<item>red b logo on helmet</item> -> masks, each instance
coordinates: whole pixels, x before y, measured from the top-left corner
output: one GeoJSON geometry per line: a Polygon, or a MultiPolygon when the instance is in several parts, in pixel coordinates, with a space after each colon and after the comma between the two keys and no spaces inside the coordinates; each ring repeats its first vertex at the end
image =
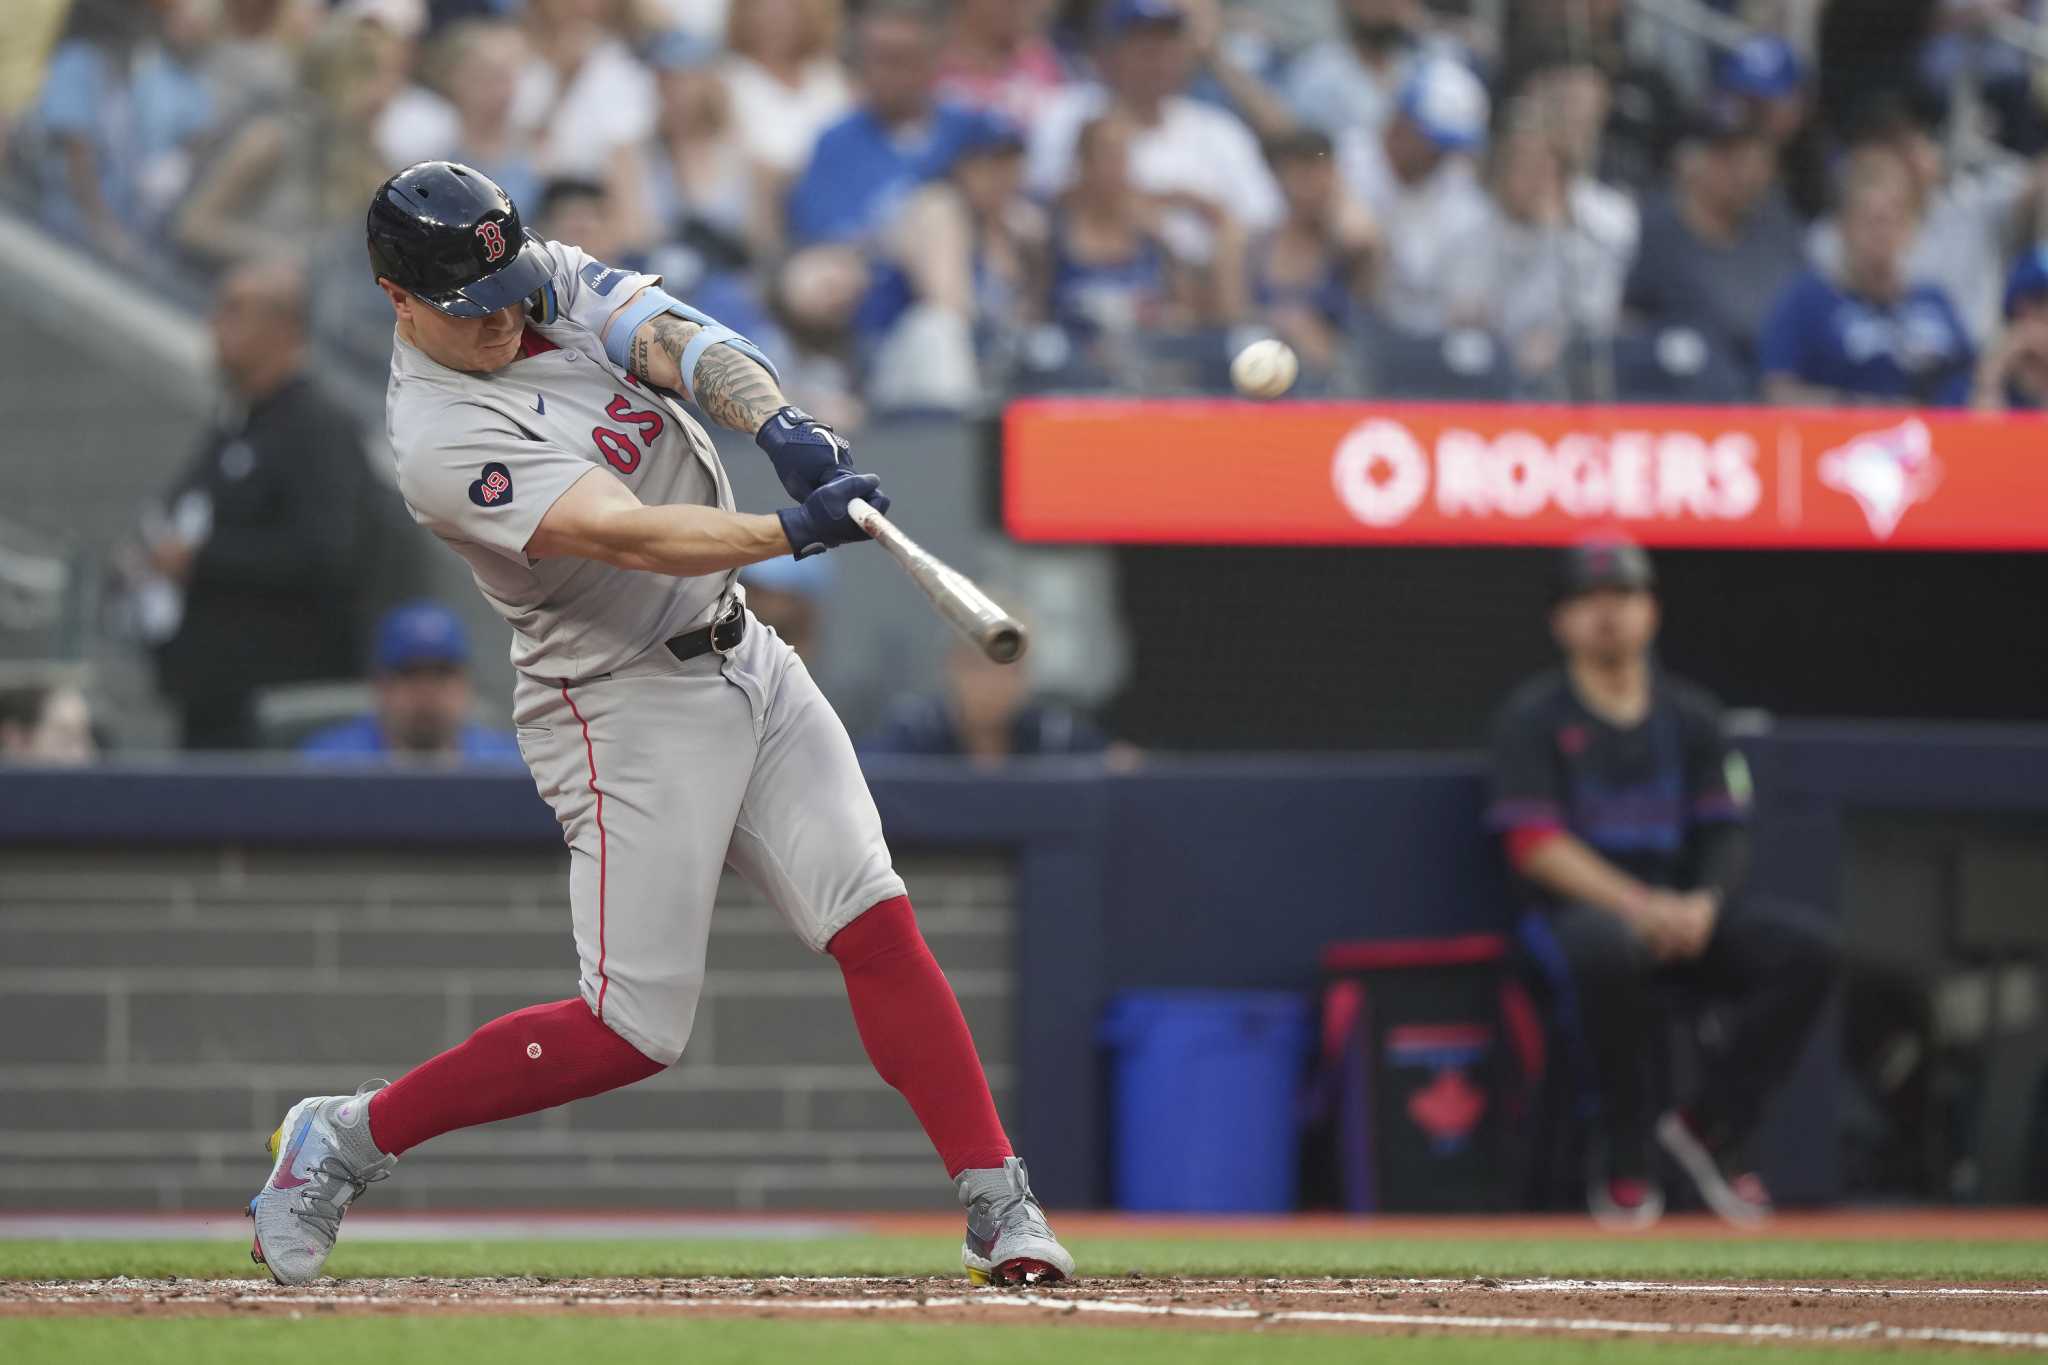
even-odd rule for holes
{"type": "Polygon", "coordinates": [[[499,261],[506,252],[506,243],[499,224],[494,221],[485,221],[478,224],[475,230],[476,234],[483,240],[488,260],[494,262],[499,261]]]}

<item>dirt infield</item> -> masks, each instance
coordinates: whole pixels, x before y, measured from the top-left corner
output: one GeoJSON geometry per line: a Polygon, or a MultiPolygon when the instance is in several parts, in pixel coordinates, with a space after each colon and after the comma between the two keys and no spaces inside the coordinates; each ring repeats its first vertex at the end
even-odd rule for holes
{"type": "Polygon", "coordinates": [[[1094,1279],[1032,1292],[972,1290],[959,1278],[612,1279],[551,1281],[538,1278],[331,1280],[292,1290],[255,1280],[137,1280],[0,1283],[0,1317],[88,1314],[162,1316],[497,1313],[666,1315],[705,1314],[768,1318],[880,1315],[931,1321],[1132,1323],[1193,1329],[1419,1334],[1556,1335],[1767,1342],[1874,1347],[1921,1345],[2048,1352],[2048,1288],[1923,1284],[1825,1286],[1544,1280],[1154,1279],[1094,1279]]]}

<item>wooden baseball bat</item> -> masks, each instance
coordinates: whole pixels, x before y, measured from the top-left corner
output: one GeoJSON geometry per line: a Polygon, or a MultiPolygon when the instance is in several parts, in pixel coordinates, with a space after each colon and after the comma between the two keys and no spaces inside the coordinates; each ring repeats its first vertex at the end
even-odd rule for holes
{"type": "Polygon", "coordinates": [[[1022,657],[1028,646],[1027,629],[967,578],[924,549],[866,501],[855,497],[847,506],[853,522],[893,556],[939,612],[997,664],[1012,664],[1022,657]]]}

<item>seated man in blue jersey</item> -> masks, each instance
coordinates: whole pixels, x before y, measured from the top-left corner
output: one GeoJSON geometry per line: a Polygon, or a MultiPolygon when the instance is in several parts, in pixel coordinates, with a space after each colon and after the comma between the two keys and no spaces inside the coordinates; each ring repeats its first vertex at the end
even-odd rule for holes
{"type": "Polygon", "coordinates": [[[1568,551],[1550,624],[1566,665],[1529,681],[1511,696],[1495,720],[1491,823],[1502,836],[1528,906],[1522,927],[1523,945],[1547,979],[1563,1055],[1589,1061],[1601,1108],[1589,1164],[1588,1198],[1594,1216],[1612,1227],[1647,1227],[1664,1209],[1651,1149],[1653,1137],[1717,1212],[1734,1223],[1754,1224],[1770,1214],[1769,1195],[1742,1152],[1770,1094],[1792,1070],[1826,997],[1837,959],[1831,928],[1810,913],[1746,888],[1748,779],[1741,758],[1723,739],[1720,708],[1708,693],[1661,670],[1651,651],[1660,620],[1650,560],[1638,546],[1601,541],[1568,551]],[[1660,1115],[1653,1040],[1661,1025],[1656,986],[1680,981],[1716,1004],[1719,1041],[1703,1055],[1698,1091],[1660,1115]]]}
{"type": "Polygon", "coordinates": [[[1910,278],[1907,262],[1921,218],[1909,170],[1894,153],[1873,150],[1852,158],[1845,178],[1839,215],[1842,250],[1838,277],[1814,270],[1796,279],[1782,292],[1760,336],[1759,357],[1766,397],[1773,403],[1798,406],[1870,405],[1961,406],[1969,396],[1975,357],[1967,328],[1950,297],[1937,285],[1910,278]]]}
{"type": "Polygon", "coordinates": [[[468,673],[469,651],[465,629],[452,611],[431,602],[417,602],[390,609],[378,624],[373,664],[376,711],[314,733],[300,746],[302,755],[325,760],[406,759],[515,764],[521,758],[512,734],[485,726],[473,718],[474,694],[468,673]]]}

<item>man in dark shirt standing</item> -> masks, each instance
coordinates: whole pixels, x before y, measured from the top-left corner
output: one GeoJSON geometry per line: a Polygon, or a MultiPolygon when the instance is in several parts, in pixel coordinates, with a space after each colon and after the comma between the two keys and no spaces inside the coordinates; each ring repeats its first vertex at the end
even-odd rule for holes
{"type": "Polygon", "coordinates": [[[237,269],[220,285],[212,321],[218,363],[227,392],[223,412],[167,499],[166,530],[149,549],[154,568],[185,589],[182,622],[158,653],[160,684],[181,712],[184,748],[239,749],[256,743],[252,701],[257,688],[286,682],[355,676],[360,672],[358,543],[368,511],[369,473],[357,428],[346,412],[319,390],[306,371],[305,282],[295,266],[262,262],[237,269]]]}
{"type": "Polygon", "coordinates": [[[1567,551],[1552,627],[1566,664],[1518,688],[1495,720],[1493,821],[1534,907],[1524,923],[1524,942],[1552,982],[1558,1026],[1584,1043],[1601,1096],[1600,1124],[1588,1182],[1594,1217],[1617,1226],[1647,1226],[1663,1212],[1652,1160],[1652,1135],[1724,1218],[1751,1224],[1769,1215],[1769,1195],[1741,1154],[1769,1094],[1790,1070],[1826,996],[1836,957],[1830,928],[1809,913],[1744,891],[1748,781],[1742,759],[1724,742],[1719,705],[1705,691],[1660,671],[1650,651],[1660,622],[1651,563],[1639,546],[1601,541],[1567,551]],[[1654,987],[1668,979],[1682,980],[1725,1006],[1719,1042],[1703,1060],[1702,1085],[1690,1102],[1658,1117],[1651,1041],[1659,1024],[1654,987]]]}

